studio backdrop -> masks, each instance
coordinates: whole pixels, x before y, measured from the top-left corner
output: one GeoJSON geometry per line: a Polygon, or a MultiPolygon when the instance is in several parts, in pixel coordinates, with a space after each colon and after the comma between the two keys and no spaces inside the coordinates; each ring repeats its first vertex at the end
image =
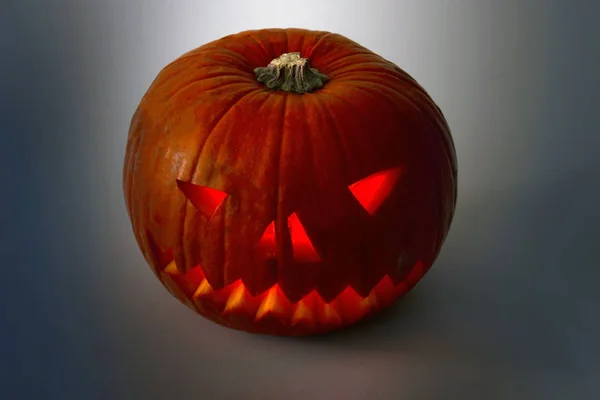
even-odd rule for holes
{"type": "Polygon", "coordinates": [[[600,351],[598,231],[600,224],[599,102],[599,8],[593,1],[500,1],[478,0],[430,1],[305,0],[301,1],[113,1],[21,0],[4,2],[0,8],[1,86],[0,90],[2,206],[2,305],[0,397],[6,399],[364,399],[591,399],[600,389],[600,351]],[[215,325],[180,304],[156,280],[137,246],[125,205],[122,176],[129,123],[140,100],[160,70],[183,53],[224,36],[250,29],[290,27],[330,31],[346,36],[404,69],[425,88],[444,113],[453,136],[458,159],[458,198],[455,218],[440,256],[423,280],[383,316],[344,332],[313,339],[289,339],[252,335],[215,325]]]}

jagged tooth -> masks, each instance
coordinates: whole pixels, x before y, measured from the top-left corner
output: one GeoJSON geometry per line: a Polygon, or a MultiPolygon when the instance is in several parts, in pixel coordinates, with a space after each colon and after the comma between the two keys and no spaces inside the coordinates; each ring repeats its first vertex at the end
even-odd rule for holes
{"type": "Polygon", "coordinates": [[[162,272],[173,275],[178,275],[179,273],[177,267],[177,266],[174,260],[173,260],[164,268],[163,268],[162,272]]]}
{"type": "Polygon", "coordinates": [[[193,298],[196,298],[208,295],[214,292],[213,288],[211,286],[205,277],[197,288],[193,295],[193,298]]]}
{"type": "Polygon", "coordinates": [[[337,301],[335,300],[328,304],[323,303],[319,317],[320,322],[323,324],[332,324],[330,323],[338,324],[343,322],[342,319],[341,314],[336,303],[337,301]]]}
{"type": "Polygon", "coordinates": [[[378,305],[377,298],[374,292],[372,291],[367,297],[359,300],[358,304],[358,308],[359,308],[362,315],[363,315],[367,314],[370,310],[377,307],[378,305]]]}
{"type": "Polygon", "coordinates": [[[180,298],[180,290],[177,284],[176,280],[178,273],[176,265],[174,261],[171,261],[168,265],[161,270],[161,275],[160,279],[169,292],[170,293],[177,298],[180,298]]]}
{"type": "Polygon", "coordinates": [[[373,292],[376,292],[393,291],[393,290],[395,286],[392,280],[389,275],[385,275],[377,284],[373,290],[373,292]]]}
{"type": "Polygon", "coordinates": [[[410,287],[414,286],[421,278],[424,274],[426,269],[426,265],[421,261],[419,260],[414,266],[410,273],[408,275],[405,280],[410,287]]]}
{"type": "Polygon", "coordinates": [[[285,315],[285,305],[281,296],[278,291],[279,290],[277,285],[275,285],[270,289],[268,290],[260,305],[257,310],[255,320],[257,321],[263,318],[268,314],[274,314],[281,317],[285,315]]]}
{"type": "Polygon", "coordinates": [[[293,316],[292,315],[291,325],[294,326],[302,322],[312,327],[316,324],[316,318],[315,313],[313,309],[308,302],[308,297],[310,294],[300,300],[296,305],[293,316]]]}
{"type": "Polygon", "coordinates": [[[231,312],[243,307],[247,296],[245,287],[241,281],[237,281],[234,285],[235,285],[233,290],[227,299],[223,313],[231,312]]]}
{"type": "Polygon", "coordinates": [[[412,268],[409,274],[400,282],[395,286],[394,291],[396,298],[403,296],[420,280],[426,271],[426,265],[419,260],[412,268]]]}
{"type": "Polygon", "coordinates": [[[396,295],[397,289],[394,285],[392,279],[386,274],[375,287],[371,293],[375,295],[379,306],[384,307],[390,304],[396,299],[396,295]]]}
{"type": "Polygon", "coordinates": [[[349,296],[348,295],[350,305],[352,310],[355,310],[357,317],[361,318],[369,312],[371,308],[377,306],[377,299],[373,290],[366,298],[362,298],[356,291],[352,290],[349,296]]]}

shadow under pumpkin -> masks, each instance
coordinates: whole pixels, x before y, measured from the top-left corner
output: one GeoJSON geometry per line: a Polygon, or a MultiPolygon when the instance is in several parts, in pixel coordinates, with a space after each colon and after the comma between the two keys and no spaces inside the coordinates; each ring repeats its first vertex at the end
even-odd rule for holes
{"type": "MultiPolygon", "coordinates": [[[[240,279],[220,289],[212,289],[200,264],[182,274],[174,261],[172,250],[161,252],[150,236],[154,255],[164,262],[158,272],[160,280],[173,296],[203,316],[224,326],[256,333],[291,335],[303,335],[327,332],[353,324],[389,306],[398,298],[410,290],[421,278],[429,267],[420,260],[409,268],[403,267],[408,272],[401,281],[395,284],[390,276],[386,275],[374,286],[366,296],[362,296],[349,285],[330,301],[325,301],[315,289],[294,302],[290,301],[277,283],[261,293],[253,295],[240,279]]],[[[368,213],[374,214],[403,173],[402,168],[393,168],[372,175],[350,186],[350,191],[368,213]]],[[[201,213],[210,219],[227,195],[219,190],[195,185],[187,182],[177,181],[178,187],[201,213]]],[[[288,218],[287,224],[293,248],[294,260],[307,264],[322,262],[320,256],[314,248],[297,215],[293,213],[288,218]]],[[[275,223],[271,222],[257,245],[258,249],[265,257],[265,262],[277,263],[275,233],[275,223]]]]}

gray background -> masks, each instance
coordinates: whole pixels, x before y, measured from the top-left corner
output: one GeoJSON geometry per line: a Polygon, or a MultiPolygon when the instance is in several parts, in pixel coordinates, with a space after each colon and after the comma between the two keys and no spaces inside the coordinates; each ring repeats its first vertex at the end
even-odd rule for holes
{"type": "Polygon", "coordinates": [[[600,42],[599,5],[593,1],[496,1],[472,0],[201,1],[133,0],[112,1],[4,0],[0,7],[0,94],[1,260],[0,399],[483,399],[593,399],[600,393],[600,271],[597,251],[600,234],[600,162],[596,157],[600,142],[600,42]],[[334,31],[349,37],[398,64],[418,79],[445,112],[455,138],[459,161],[459,202],[453,228],[433,269],[406,298],[378,319],[341,333],[315,339],[289,339],[255,336],[222,328],[199,317],[169,296],[146,267],[127,220],[121,186],[121,174],[128,124],[140,98],[161,68],[181,53],[225,35],[247,29],[290,26],[334,31]]]}

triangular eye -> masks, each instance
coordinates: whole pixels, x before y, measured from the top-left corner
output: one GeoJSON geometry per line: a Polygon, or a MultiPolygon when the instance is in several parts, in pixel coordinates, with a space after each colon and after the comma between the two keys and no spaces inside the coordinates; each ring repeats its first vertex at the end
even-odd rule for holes
{"type": "Polygon", "coordinates": [[[349,186],[350,190],[356,199],[369,214],[373,215],[389,195],[398,180],[404,172],[403,166],[390,169],[384,170],[371,175],[349,186]]]}
{"type": "Polygon", "coordinates": [[[177,180],[177,186],[197,210],[206,218],[210,220],[227,195],[227,193],[211,188],[190,183],[179,180],[177,180]]]}
{"type": "Polygon", "coordinates": [[[288,219],[288,226],[290,233],[293,250],[294,259],[301,262],[315,262],[320,261],[320,257],[314,248],[312,243],[298,217],[296,213],[293,213],[288,219]]]}

